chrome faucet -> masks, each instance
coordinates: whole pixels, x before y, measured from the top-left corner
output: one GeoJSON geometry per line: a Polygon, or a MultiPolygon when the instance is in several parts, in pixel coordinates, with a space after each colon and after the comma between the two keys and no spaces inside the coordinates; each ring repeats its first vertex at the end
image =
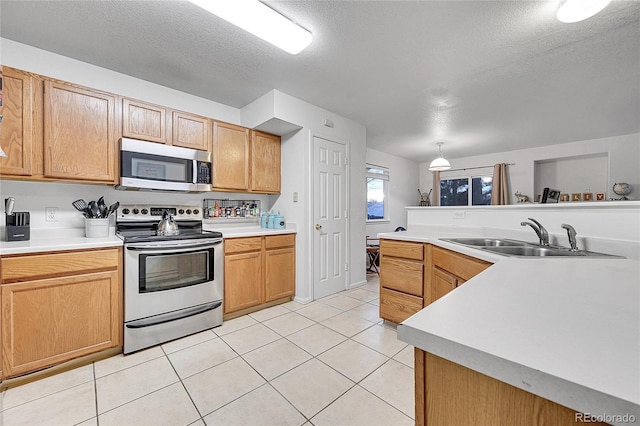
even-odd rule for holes
{"type": "Polygon", "coordinates": [[[579,250],[577,246],[576,234],[576,230],[571,225],[567,224],[562,224],[561,227],[567,230],[568,237],[570,245],[571,246],[570,251],[574,252],[579,250]]]}
{"type": "Polygon", "coordinates": [[[549,236],[547,231],[539,222],[532,218],[528,218],[531,222],[525,221],[521,222],[521,226],[530,226],[536,233],[539,239],[540,245],[547,246],[549,245],[549,236]]]}

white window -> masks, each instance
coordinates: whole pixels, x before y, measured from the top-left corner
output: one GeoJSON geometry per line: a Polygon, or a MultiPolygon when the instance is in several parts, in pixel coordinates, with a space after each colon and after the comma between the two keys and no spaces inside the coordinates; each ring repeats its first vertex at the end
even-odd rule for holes
{"type": "Polygon", "coordinates": [[[367,210],[367,222],[372,222],[389,221],[388,190],[389,174],[389,170],[384,167],[367,164],[366,169],[367,210]]]}
{"type": "Polygon", "coordinates": [[[470,175],[468,176],[454,176],[440,179],[440,206],[446,206],[483,205],[491,205],[492,175],[470,175]]]}

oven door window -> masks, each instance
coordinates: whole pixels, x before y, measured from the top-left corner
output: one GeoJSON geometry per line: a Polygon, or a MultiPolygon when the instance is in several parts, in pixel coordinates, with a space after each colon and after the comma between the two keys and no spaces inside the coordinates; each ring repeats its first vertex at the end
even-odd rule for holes
{"type": "Polygon", "coordinates": [[[210,249],[176,253],[148,254],[140,254],[139,259],[139,292],[142,293],[162,291],[205,283],[213,280],[213,254],[214,248],[210,249]]]}

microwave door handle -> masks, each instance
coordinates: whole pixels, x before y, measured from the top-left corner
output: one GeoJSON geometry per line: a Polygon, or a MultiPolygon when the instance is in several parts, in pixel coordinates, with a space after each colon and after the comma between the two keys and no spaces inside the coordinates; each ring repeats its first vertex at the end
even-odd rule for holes
{"type": "Polygon", "coordinates": [[[198,182],[198,161],[196,160],[192,160],[193,164],[192,170],[193,168],[192,178],[192,182],[193,184],[197,184],[198,182]]]}

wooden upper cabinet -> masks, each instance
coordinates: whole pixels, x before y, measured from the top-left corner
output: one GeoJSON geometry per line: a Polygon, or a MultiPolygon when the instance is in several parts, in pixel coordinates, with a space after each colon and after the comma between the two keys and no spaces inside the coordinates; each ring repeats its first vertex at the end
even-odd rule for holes
{"type": "Polygon", "coordinates": [[[126,137],[161,143],[167,143],[167,132],[166,109],[163,107],[131,99],[125,98],[123,100],[122,121],[123,125],[122,134],[126,137]]]}
{"type": "Polygon", "coordinates": [[[215,190],[241,190],[245,191],[249,189],[249,168],[250,152],[249,129],[242,127],[226,123],[214,121],[213,126],[213,137],[212,152],[213,186],[215,190]]]}
{"type": "Polygon", "coordinates": [[[44,171],[45,177],[84,181],[115,183],[117,151],[116,146],[116,120],[115,116],[116,100],[115,95],[78,87],[60,82],[47,80],[44,84],[44,171]]]}
{"type": "Polygon", "coordinates": [[[188,148],[203,150],[207,151],[210,150],[210,128],[211,124],[208,118],[203,117],[178,111],[173,111],[173,126],[172,141],[173,145],[188,148]]]}
{"type": "Polygon", "coordinates": [[[1,74],[2,80],[2,104],[0,111],[2,118],[2,123],[0,127],[0,144],[7,157],[0,157],[0,175],[11,175],[28,176],[32,174],[32,97],[33,77],[29,74],[4,66],[1,74]]]}
{"type": "Polygon", "coordinates": [[[251,190],[256,192],[273,193],[280,193],[281,189],[281,137],[252,130],[251,135],[251,190]]]}

